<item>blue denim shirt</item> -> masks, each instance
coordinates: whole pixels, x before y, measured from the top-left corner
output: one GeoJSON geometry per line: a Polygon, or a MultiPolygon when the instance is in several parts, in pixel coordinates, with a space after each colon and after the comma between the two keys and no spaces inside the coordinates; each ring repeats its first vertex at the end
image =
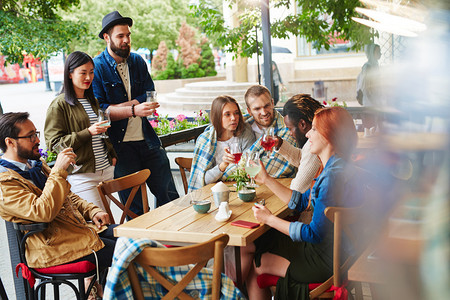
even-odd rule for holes
{"type": "Polygon", "coordinates": [[[328,161],[321,174],[315,179],[316,181],[313,187],[302,194],[294,190],[290,201],[288,205],[291,209],[302,211],[307,208],[310,193],[312,193],[311,202],[313,209],[313,216],[310,224],[305,224],[301,222],[291,222],[289,229],[289,235],[293,241],[302,241],[314,243],[321,243],[329,231],[332,231],[332,223],[327,218],[324,213],[325,208],[330,206],[353,207],[362,204],[364,198],[365,184],[365,176],[364,171],[346,162],[334,154],[328,161]]]}
{"type": "MultiPolygon", "coordinates": [[[[108,52],[106,48],[103,52],[94,58],[95,69],[94,70],[93,90],[95,96],[99,102],[102,109],[106,109],[111,104],[119,104],[128,101],[126,90],[120,76],[117,71],[117,64],[113,57],[108,52]]],[[[138,55],[131,52],[127,60],[129,69],[131,90],[131,99],[136,99],[141,103],[146,101],[146,91],[150,91],[155,90],[153,81],[148,71],[145,61],[138,55]]],[[[123,140],[128,124],[128,118],[120,120],[113,121],[108,131],[109,138],[113,144],[116,151],[118,151],[123,140]]],[[[160,147],[161,145],[159,138],[146,118],[142,118],[142,126],[144,137],[150,148],[160,147]]]]}

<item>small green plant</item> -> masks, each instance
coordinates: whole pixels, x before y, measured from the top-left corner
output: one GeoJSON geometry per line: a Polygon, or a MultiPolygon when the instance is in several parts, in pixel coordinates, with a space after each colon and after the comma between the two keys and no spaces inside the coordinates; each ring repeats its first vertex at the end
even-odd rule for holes
{"type": "Polygon", "coordinates": [[[237,192],[239,191],[246,186],[246,185],[250,180],[247,173],[246,172],[243,167],[239,163],[236,170],[236,171],[228,177],[228,180],[236,181],[236,184],[237,192]]]}

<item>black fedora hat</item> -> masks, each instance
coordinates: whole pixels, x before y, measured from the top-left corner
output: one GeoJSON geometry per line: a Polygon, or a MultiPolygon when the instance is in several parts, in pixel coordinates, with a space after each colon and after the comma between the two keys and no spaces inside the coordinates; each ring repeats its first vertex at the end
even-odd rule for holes
{"type": "Polygon", "coordinates": [[[133,19],[126,17],[122,17],[118,11],[114,11],[104,16],[104,17],[102,21],[102,26],[103,28],[99,34],[99,38],[103,39],[103,34],[107,31],[112,27],[118,24],[127,24],[131,27],[133,23],[133,19]]]}

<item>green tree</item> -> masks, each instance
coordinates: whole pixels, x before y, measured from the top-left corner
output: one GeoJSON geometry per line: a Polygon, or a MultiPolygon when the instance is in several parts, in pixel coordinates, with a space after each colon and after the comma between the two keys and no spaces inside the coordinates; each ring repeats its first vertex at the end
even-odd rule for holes
{"type": "Polygon", "coordinates": [[[76,40],[82,40],[87,32],[87,25],[82,21],[63,21],[57,12],[67,10],[72,6],[78,4],[79,0],[54,0],[38,1],[4,0],[0,2],[0,54],[5,55],[8,62],[13,63],[23,61],[23,53],[31,54],[42,59],[48,58],[52,53],[69,48],[69,42],[76,40]]]}
{"type": "Polygon", "coordinates": [[[217,75],[217,71],[215,69],[215,63],[213,54],[210,46],[208,41],[205,37],[202,42],[201,49],[201,56],[200,69],[204,70],[205,74],[205,76],[213,76],[217,75]]]}
{"type": "Polygon", "coordinates": [[[178,36],[178,29],[183,21],[192,22],[193,17],[189,17],[189,8],[188,4],[189,0],[138,0],[120,1],[106,0],[102,1],[92,0],[80,0],[80,4],[69,11],[61,13],[64,20],[89,20],[90,39],[88,43],[72,43],[72,49],[80,50],[95,55],[105,48],[105,42],[97,37],[101,29],[102,19],[106,14],[115,10],[119,11],[122,16],[130,17],[133,19],[132,34],[132,48],[136,49],[140,48],[157,49],[160,41],[164,41],[169,49],[175,47],[175,41],[178,36]]]}
{"type": "MultiPolygon", "coordinates": [[[[285,16],[281,19],[271,20],[271,37],[286,39],[292,35],[303,37],[317,49],[324,48],[328,50],[337,36],[343,40],[352,42],[351,50],[361,50],[373,37],[368,28],[351,20],[351,17],[356,16],[355,7],[360,4],[359,0],[296,0],[297,13],[285,16]]],[[[216,42],[228,52],[240,53],[241,56],[248,57],[256,52],[256,45],[255,28],[261,29],[261,21],[260,6],[243,0],[226,0],[230,7],[237,4],[240,23],[240,27],[232,28],[227,25],[221,11],[215,0],[199,0],[198,5],[190,5],[194,16],[199,18],[202,29],[208,36],[217,36],[216,42]]],[[[288,10],[293,3],[289,0],[273,0],[270,4],[274,7],[284,7],[288,10]]],[[[262,42],[259,42],[259,50],[262,50],[262,42]]]]}

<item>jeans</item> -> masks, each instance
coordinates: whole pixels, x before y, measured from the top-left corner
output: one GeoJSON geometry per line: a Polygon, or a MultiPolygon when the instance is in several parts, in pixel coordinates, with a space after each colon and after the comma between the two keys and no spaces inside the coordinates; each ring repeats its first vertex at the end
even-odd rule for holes
{"type": "MultiPolygon", "coordinates": [[[[114,174],[116,178],[131,174],[144,169],[148,169],[152,172],[146,182],[151,192],[156,198],[156,207],[161,206],[175,199],[179,198],[170,169],[169,161],[165,150],[161,148],[149,148],[145,141],[137,141],[135,142],[123,142],[120,147],[120,150],[117,152],[118,158],[114,174]]],[[[138,215],[143,215],[143,210],[141,192],[138,191],[129,209],[138,215]]],[[[119,192],[121,202],[125,205],[127,199],[131,189],[119,192]]]]}
{"type": "MultiPolygon", "coordinates": [[[[104,270],[111,266],[114,251],[117,238],[118,237],[114,237],[113,229],[119,225],[115,224],[110,224],[107,229],[98,234],[100,238],[105,245],[106,246],[96,252],[96,255],[98,260],[98,264],[99,270],[104,270]]],[[[72,263],[82,261],[89,261],[94,264],[96,264],[96,259],[93,253],[73,261],[72,263]]]]}

